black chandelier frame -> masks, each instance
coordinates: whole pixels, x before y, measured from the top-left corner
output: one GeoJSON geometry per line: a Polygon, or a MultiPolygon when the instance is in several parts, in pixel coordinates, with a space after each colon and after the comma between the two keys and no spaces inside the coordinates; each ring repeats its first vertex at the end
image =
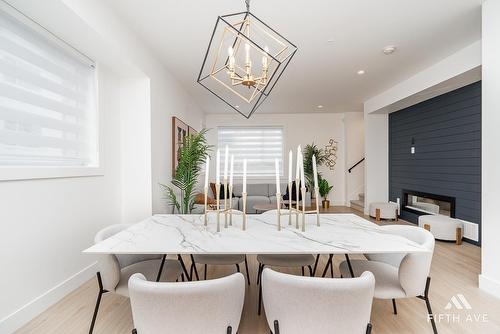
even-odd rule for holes
{"type": "MultiPolygon", "coordinates": [[[[249,119],[253,114],[262,104],[267,98],[279,80],[295,54],[298,50],[297,46],[249,11],[249,10],[240,12],[218,16],[204,57],[203,62],[198,75],[197,82],[233,109],[246,118],[249,119]],[[238,39],[241,36],[278,63],[278,65],[269,78],[267,83],[260,92],[259,96],[248,115],[244,113],[235,106],[204,84],[204,80],[211,76],[211,74],[209,74],[202,76],[213,41],[218,26],[221,21],[229,27],[235,32],[236,36],[233,44],[233,48],[236,44],[238,39]],[[256,20],[285,41],[295,49],[281,61],[276,58],[267,52],[257,43],[243,33],[244,22],[249,16],[256,20]],[[244,14],[245,15],[239,29],[236,28],[225,19],[227,18],[244,14]],[[277,75],[276,79],[273,83],[272,81],[275,75],[277,75]],[[269,87],[269,83],[273,84],[269,87]]],[[[227,65],[229,61],[229,57],[226,57],[225,65],[227,65]]]]}

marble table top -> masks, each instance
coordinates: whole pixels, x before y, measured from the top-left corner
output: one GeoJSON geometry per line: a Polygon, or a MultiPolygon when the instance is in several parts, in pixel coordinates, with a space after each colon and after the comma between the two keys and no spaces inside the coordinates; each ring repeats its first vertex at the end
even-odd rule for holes
{"type": "Polygon", "coordinates": [[[242,231],[242,215],[233,215],[233,226],[224,229],[224,215],[221,213],[221,232],[216,232],[216,214],[210,212],[208,226],[204,226],[204,215],[155,215],[131,226],[127,229],[85,250],[84,253],[114,254],[348,254],[371,253],[405,253],[427,251],[419,245],[403,237],[387,233],[380,226],[354,214],[320,214],[321,226],[317,228],[315,214],[306,215],[306,232],[295,228],[295,218],[292,226],[288,225],[288,215],[282,216],[282,231],[277,230],[277,218],[275,211],[256,215],[247,215],[247,230],[242,231]]]}

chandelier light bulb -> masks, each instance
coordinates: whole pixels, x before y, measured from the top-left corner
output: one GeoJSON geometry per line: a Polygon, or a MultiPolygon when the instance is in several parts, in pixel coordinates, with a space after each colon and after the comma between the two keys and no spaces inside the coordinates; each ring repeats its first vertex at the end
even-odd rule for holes
{"type": "Polygon", "coordinates": [[[232,55],[233,57],[234,51],[231,45],[228,49],[228,54],[231,58],[232,55]]]}

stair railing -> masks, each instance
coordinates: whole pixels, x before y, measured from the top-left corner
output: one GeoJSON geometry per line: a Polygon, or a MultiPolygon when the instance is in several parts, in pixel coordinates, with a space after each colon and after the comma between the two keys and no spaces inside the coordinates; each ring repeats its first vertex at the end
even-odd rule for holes
{"type": "Polygon", "coordinates": [[[350,174],[352,170],[353,169],[363,162],[365,159],[365,157],[364,157],[356,163],[350,168],[349,167],[348,171],[350,174]]]}

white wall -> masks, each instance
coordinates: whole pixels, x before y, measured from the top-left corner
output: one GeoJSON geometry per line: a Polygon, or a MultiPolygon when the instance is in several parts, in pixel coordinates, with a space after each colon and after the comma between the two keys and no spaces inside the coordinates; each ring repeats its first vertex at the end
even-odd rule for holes
{"type": "Polygon", "coordinates": [[[99,70],[99,96],[100,120],[104,131],[101,139],[104,150],[104,176],[0,182],[0,220],[2,224],[2,233],[0,233],[0,262],[2,266],[2,275],[0,275],[0,333],[9,333],[42,310],[88,279],[94,274],[92,266],[94,258],[80,252],[91,245],[96,231],[107,225],[121,222],[121,171],[120,166],[121,148],[120,144],[119,79],[116,75],[101,66],[99,70]]]}
{"type": "Polygon", "coordinates": [[[500,139],[498,128],[500,121],[500,24],[500,2],[495,0],[488,0],[483,3],[483,23],[482,27],[483,43],[482,55],[483,59],[482,102],[482,197],[481,201],[482,217],[482,268],[478,287],[500,298],[500,268],[498,255],[500,251],[500,244],[497,239],[500,234],[500,214],[498,208],[500,181],[500,156],[498,146],[500,139]]]}
{"type": "Polygon", "coordinates": [[[364,116],[365,124],[365,178],[365,204],[364,208],[365,214],[368,214],[369,207],[369,203],[376,202],[388,202],[388,114],[372,114],[365,112],[364,116]]]}
{"type": "Polygon", "coordinates": [[[54,33],[96,60],[99,68],[99,100],[102,130],[104,176],[7,182],[0,182],[0,221],[9,224],[8,230],[0,235],[0,261],[4,275],[0,278],[0,333],[10,333],[95,274],[94,257],[80,253],[92,243],[95,233],[104,226],[124,222],[133,222],[154,212],[165,211],[157,183],[169,183],[171,175],[171,116],[176,115],[198,130],[203,122],[203,113],[177,82],[128,29],[108,11],[102,1],[86,0],[48,0],[41,2],[26,0],[10,0],[8,1],[54,33]]]}
{"type": "Polygon", "coordinates": [[[365,140],[364,117],[363,113],[356,112],[344,113],[345,137],[345,169],[346,201],[346,205],[350,206],[350,200],[358,199],[358,195],[364,192],[364,182],[365,164],[363,161],[348,174],[348,169],[355,164],[365,156],[365,140]]]}
{"type": "Polygon", "coordinates": [[[169,184],[171,177],[171,117],[176,116],[197,130],[201,129],[204,117],[203,111],[184,90],[175,79],[130,30],[128,26],[118,19],[114,12],[107,7],[104,1],[96,0],[61,0],[66,4],[82,18],[101,36],[109,43],[108,47],[124,56],[147,76],[150,80],[151,128],[151,157],[152,213],[158,213],[167,212],[167,206],[159,187],[159,183],[169,184]]]}
{"type": "MultiPolygon", "coordinates": [[[[334,187],[329,197],[333,205],[344,205],[345,201],[345,170],[344,152],[345,148],[344,135],[343,114],[339,113],[293,114],[255,114],[248,120],[235,113],[227,114],[206,114],[206,127],[210,129],[207,138],[210,144],[217,145],[217,126],[257,126],[276,125],[284,127],[285,157],[285,162],[284,171],[288,170],[288,152],[291,148],[295,155],[297,146],[302,144],[302,147],[313,142],[322,148],[329,143],[329,139],[334,138],[338,143],[337,163],[334,171],[329,170],[327,167],[320,167],[319,170],[328,181],[334,187]]],[[[249,182],[257,183],[262,182],[274,182],[274,178],[266,179],[249,179],[249,182]]],[[[212,159],[211,171],[215,170],[215,159],[212,159]]],[[[285,175],[282,181],[286,182],[287,175],[285,171],[285,175]]],[[[215,175],[211,175],[211,180],[215,180],[215,175]]]]}

